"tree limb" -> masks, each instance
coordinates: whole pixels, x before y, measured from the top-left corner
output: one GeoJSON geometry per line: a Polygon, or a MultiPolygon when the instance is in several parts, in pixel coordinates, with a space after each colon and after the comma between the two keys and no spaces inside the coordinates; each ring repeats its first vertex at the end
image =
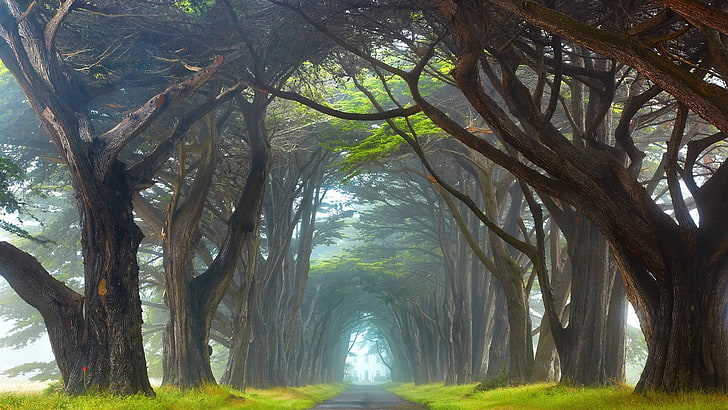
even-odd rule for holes
{"type": "Polygon", "coordinates": [[[49,310],[51,305],[55,303],[65,304],[71,301],[78,301],[82,296],[51,276],[34,257],[3,240],[0,244],[0,273],[23,300],[38,310],[45,316],[49,310]]]}
{"type": "MultiPolygon", "coordinates": [[[[50,53],[54,53],[55,42],[58,31],[66,17],[68,16],[73,7],[76,0],[65,0],[60,6],[45,28],[44,34],[46,50],[50,53]]],[[[24,19],[24,15],[32,9],[32,3],[18,20],[24,19]]]]}
{"type": "Polygon", "coordinates": [[[152,183],[152,177],[156,172],[167,160],[175,148],[181,141],[189,127],[220,104],[229,100],[240,93],[244,87],[240,82],[234,86],[224,91],[215,97],[209,99],[205,102],[191,110],[177,123],[169,138],[157,145],[154,151],[132,167],[129,171],[130,176],[135,186],[140,189],[149,185],[152,183]]]}
{"type": "Polygon", "coordinates": [[[154,96],[110,130],[98,137],[95,143],[98,154],[95,166],[96,175],[100,180],[104,180],[119,152],[133,139],[146,129],[151,123],[155,116],[166,108],[176,104],[193,92],[213,76],[223,61],[223,57],[219,56],[209,65],[182,82],[171,85],[163,92],[154,96]]]}
{"type": "Polygon", "coordinates": [[[260,85],[253,85],[258,89],[264,92],[268,92],[278,97],[289,100],[295,101],[315,110],[334,117],[347,120],[364,121],[375,121],[398,117],[404,117],[416,114],[422,110],[416,105],[406,108],[399,108],[386,111],[371,113],[355,113],[340,111],[316,102],[308,98],[296,93],[279,90],[271,87],[260,85]]]}
{"type": "Polygon", "coordinates": [[[651,46],[643,43],[638,38],[620,33],[605,31],[576,20],[570,17],[531,1],[492,0],[493,3],[510,12],[521,17],[533,25],[561,36],[605,56],[613,58],[631,66],[643,73],[651,80],[722,131],[728,131],[728,106],[725,102],[728,95],[725,90],[714,84],[703,81],[681,66],[655,52],[651,46]]]}
{"type": "Polygon", "coordinates": [[[693,25],[697,27],[706,26],[716,29],[725,35],[728,35],[728,15],[722,10],[716,7],[712,7],[693,0],[651,0],[652,2],[663,6],[671,10],[680,15],[693,25]]]}

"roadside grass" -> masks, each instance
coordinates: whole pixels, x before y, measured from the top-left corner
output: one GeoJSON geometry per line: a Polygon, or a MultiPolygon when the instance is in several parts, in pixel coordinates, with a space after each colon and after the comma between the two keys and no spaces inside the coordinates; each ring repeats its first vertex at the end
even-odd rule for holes
{"type": "Polygon", "coordinates": [[[438,410],[495,409],[676,409],[728,409],[728,395],[688,393],[682,394],[671,394],[655,393],[639,394],[633,393],[633,388],[628,386],[617,386],[596,388],[573,387],[550,384],[537,384],[514,387],[508,387],[485,391],[479,391],[476,384],[460,386],[446,386],[442,384],[433,384],[417,386],[410,384],[391,384],[386,388],[393,393],[408,400],[424,404],[430,409],[438,410]]]}
{"type": "Polygon", "coordinates": [[[344,384],[331,384],[261,390],[249,388],[245,393],[224,386],[210,385],[203,386],[198,389],[182,390],[164,386],[156,388],[156,397],[135,396],[123,397],[100,394],[90,394],[78,397],[73,397],[56,392],[46,393],[0,393],[0,410],[28,409],[33,410],[59,409],[100,410],[112,409],[129,410],[137,409],[152,410],[177,410],[198,409],[202,410],[223,409],[306,409],[345,390],[348,386],[344,384]]]}

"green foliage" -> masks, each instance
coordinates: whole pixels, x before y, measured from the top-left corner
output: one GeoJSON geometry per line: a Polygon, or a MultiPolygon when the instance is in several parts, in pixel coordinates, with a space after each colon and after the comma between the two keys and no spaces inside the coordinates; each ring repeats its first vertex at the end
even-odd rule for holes
{"type": "Polygon", "coordinates": [[[20,204],[11,191],[11,185],[21,177],[22,173],[20,167],[8,158],[0,157],[0,208],[5,216],[9,213],[17,212],[20,208],[20,204]]]}
{"type": "Polygon", "coordinates": [[[626,362],[633,365],[643,366],[647,358],[648,351],[644,336],[640,329],[628,325],[626,332],[626,362]]]}
{"type": "Polygon", "coordinates": [[[728,396],[717,394],[703,394],[693,393],[676,395],[655,393],[635,394],[629,386],[616,386],[597,388],[584,388],[547,384],[535,384],[516,387],[509,387],[486,391],[478,391],[477,384],[454,386],[446,386],[442,384],[434,384],[424,385],[402,384],[391,386],[388,390],[408,400],[426,404],[431,409],[482,409],[489,408],[561,409],[724,409],[728,404],[728,396]]]}
{"type": "Polygon", "coordinates": [[[187,13],[193,13],[198,14],[207,10],[210,6],[214,5],[215,1],[213,0],[180,0],[175,2],[175,5],[182,10],[187,13]]]}
{"type": "Polygon", "coordinates": [[[27,363],[8,369],[2,373],[9,378],[24,376],[30,374],[29,380],[34,381],[58,380],[61,376],[60,372],[55,362],[35,362],[27,363]]]}
{"type": "MultiPolygon", "coordinates": [[[[329,142],[331,148],[344,153],[344,159],[337,164],[345,175],[345,181],[362,172],[369,171],[371,166],[386,158],[401,152],[405,139],[400,135],[400,131],[415,139],[434,135],[443,136],[447,135],[422,112],[406,118],[396,118],[386,121],[364,124],[360,122],[338,121],[341,130],[348,135],[355,136],[365,135],[364,139],[341,139],[329,142]]],[[[366,96],[357,90],[352,83],[345,84],[342,89],[337,89],[335,108],[349,112],[370,112],[375,111],[370,97],[373,97],[382,109],[391,109],[403,104],[399,101],[410,100],[409,91],[404,81],[398,78],[382,78],[363,70],[360,74],[361,78],[356,81],[369,92],[371,96],[366,96]]],[[[429,92],[435,92],[442,87],[442,83],[433,78],[429,81],[423,81],[421,87],[429,92]]]]}
{"type": "Polygon", "coordinates": [[[337,149],[345,153],[345,157],[338,165],[346,176],[345,181],[366,170],[373,164],[388,157],[400,152],[405,141],[393,126],[405,132],[412,138],[434,135],[444,135],[443,131],[435,125],[421,112],[408,118],[397,118],[392,120],[392,124],[386,123],[371,127],[369,136],[362,141],[354,145],[342,146],[337,149]]]}

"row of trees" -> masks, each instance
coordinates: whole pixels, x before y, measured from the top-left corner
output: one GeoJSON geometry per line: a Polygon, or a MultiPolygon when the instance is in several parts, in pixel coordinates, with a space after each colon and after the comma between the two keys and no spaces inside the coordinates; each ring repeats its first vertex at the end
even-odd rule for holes
{"type": "MultiPolygon", "coordinates": [[[[472,1],[310,2],[90,2],[67,0],[56,5],[5,0],[0,5],[0,58],[16,79],[67,169],[78,212],[84,277],[82,294],[53,278],[33,257],[4,242],[0,254],[3,277],[43,316],[67,391],[80,394],[89,386],[118,393],[151,393],[143,350],[138,248],[143,236],[134,215],[161,241],[164,300],[171,316],[165,331],[165,382],[188,386],[212,379],[207,341],[211,335],[229,344],[230,358],[224,381],[244,385],[247,372],[256,385],[292,384],[336,377],[344,371],[341,359],[326,361],[324,351],[345,351],[342,334],[364,309],[355,297],[320,301],[323,287],[305,292],[325,172],[333,154],[310,143],[310,132],[297,133],[306,149],[275,166],[268,111],[276,97],[294,100],[329,115],[351,120],[387,120],[374,128],[373,150],[346,150],[355,158],[378,159],[405,140],[424,168],[406,162],[398,172],[416,174],[425,215],[409,219],[414,241],[430,237],[416,252],[441,258],[438,263],[404,270],[414,277],[438,265],[433,287],[421,292],[411,287],[402,295],[383,278],[368,294],[381,294],[389,308],[377,317],[402,373],[422,382],[442,378],[458,384],[484,374],[506,373],[509,383],[530,382],[554,375],[557,356],[562,380],[588,385],[623,379],[625,294],[637,311],[650,353],[637,390],[725,390],[728,386],[726,370],[726,265],[721,147],[724,123],[724,12],[695,1],[618,4],[591,0],[578,9],[553,2],[472,1]],[[529,295],[538,284],[545,310],[535,357],[529,295]],[[352,85],[358,92],[320,94],[317,82],[352,85]],[[325,102],[347,97],[336,109],[325,102]]],[[[365,262],[398,272],[397,257],[373,254],[365,262]]],[[[280,123],[290,131],[302,126],[295,121],[280,123]]]]}

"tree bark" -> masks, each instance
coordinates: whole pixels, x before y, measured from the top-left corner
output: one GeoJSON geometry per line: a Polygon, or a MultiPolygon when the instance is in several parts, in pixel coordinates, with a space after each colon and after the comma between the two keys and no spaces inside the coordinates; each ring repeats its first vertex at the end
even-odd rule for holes
{"type": "Polygon", "coordinates": [[[138,393],[153,394],[147,375],[144,347],[141,335],[142,318],[137,259],[137,250],[143,235],[133,220],[132,199],[134,192],[121,163],[115,162],[106,185],[94,195],[78,195],[78,205],[81,216],[82,247],[85,265],[85,319],[81,345],[83,349],[80,359],[82,366],[87,369],[81,380],[70,378],[65,391],[74,394],[82,394],[90,386],[96,389],[127,395],[138,393]]]}
{"type": "MultiPolygon", "coordinates": [[[[644,370],[636,387],[637,391],[673,391],[694,390],[698,385],[705,391],[716,391],[720,392],[728,390],[728,334],[726,311],[725,307],[728,302],[725,273],[728,266],[723,262],[712,268],[693,268],[693,263],[686,261],[683,265],[673,266],[675,282],[671,290],[661,293],[657,306],[652,306],[652,318],[641,322],[648,346],[648,357],[644,370]]],[[[704,261],[703,265],[712,265],[712,262],[704,261]]]]}
{"type": "MultiPolygon", "coordinates": [[[[610,300],[607,320],[606,349],[606,354],[607,359],[606,370],[606,376],[609,382],[615,384],[625,383],[626,377],[625,370],[626,356],[626,337],[627,315],[627,302],[624,289],[620,275],[617,271],[610,300]]],[[[616,266],[612,263],[609,270],[616,271],[616,266]]]]}
{"type": "Polygon", "coordinates": [[[489,348],[487,370],[485,379],[487,382],[498,381],[506,385],[510,359],[508,344],[509,323],[507,313],[507,306],[501,284],[496,282],[492,285],[495,289],[496,295],[494,310],[494,328],[489,348]]]}
{"type": "Polygon", "coordinates": [[[606,356],[607,347],[606,343],[607,317],[614,278],[614,272],[609,267],[607,243],[596,227],[590,221],[580,218],[577,214],[578,221],[573,221],[571,228],[562,227],[562,231],[575,233],[567,236],[569,256],[571,260],[572,284],[569,319],[564,346],[558,345],[562,372],[561,379],[562,383],[581,385],[605,385],[608,381],[606,372],[607,364],[614,359],[606,356]]]}
{"type": "Polygon", "coordinates": [[[83,380],[83,365],[80,361],[81,349],[81,340],[84,328],[83,311],[84,298],[80,295],[52,277],[48,273],[35,258],[6,242],[0,242],[0,264],[3,268],[3,276],[22,299],[32,306],[39,310],[46,325],[51,346],[65,386],[69,385],[69,380],[73,378],[83,380]]]}

